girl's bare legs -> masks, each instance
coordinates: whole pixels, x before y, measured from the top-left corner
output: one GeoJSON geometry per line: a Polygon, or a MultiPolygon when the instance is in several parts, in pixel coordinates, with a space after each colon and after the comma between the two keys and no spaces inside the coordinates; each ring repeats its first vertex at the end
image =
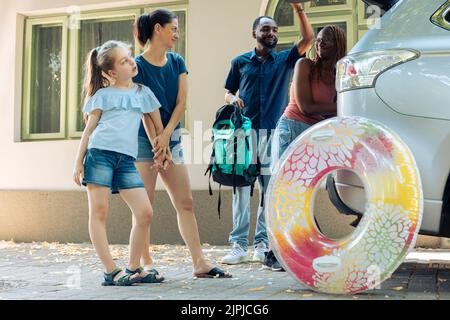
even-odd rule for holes
{"type": "Polygon", "coordinates": [[[168,192],[172,202],[177,212],[178,225],[181,236],[189,249],[193,260],[194,274],[207,273],[213,268],[212,265],[205,260],[202,249],[199,234],[197,223],[194,212],[194,206],[188,171],[186,165],[173,165],[166,171],[159,172],[168,192]]]}
{"type": "MultiPolygon", "coordinates": [[[[153,210],[146,191],[143,187],[138,189],[120,190],[120,194],[123,200],[127,203],[133,214],[134,222],[130,237],[130,256],[128,270],[136,270],[140,265],[140,261],[145,242],[148,237],[150,227],[153,216],[153,210]]],[[[143,272],[139,276],[145,276],[149,273],[143,272]]],[[[156,277],[160,279],[160,276],[156,277]]]]}
{"type": "Polygon", "coordinates": [[[116,265],[109,251],[109,245],[107,237],[106,226],[109,208],[109,200],[110,188],[96,185],[88,184],[87,188],[88,192],[89,210],[89,232],[92,244],[93,244],[98,256],[105,268],[107,273],[110,273],[116,269],[116,265]]]}
{"type": "MultiPolygon", "coordinates": [[[[117,267],[110,253],[106,229],[106,225],[109,208],[109,200],[110,188],[89,184],[88,186],[89,212],[89,229],[90,237],[98,256],[105,268],[107,273],[114,271],[117,267]]],[[[140,266],[140,259],[144,244],[145,239],[148,234],[153,214],[152,208],[145,189],[131,189],[129,190],[121,190],[120,195],[132,211],[135,223],[131,232],[130,241],[130,253],[128,269],[135,270],[140,266]]],[[[131,279],[141,276],[145,276],[148,274],[144,273],[133,275],[131,279]]],[[[124,271],[115,276],[115,280],[124,275],[124,271]]]]}
{"type": "MultiPolygon", "coordinates": [[[[93,244],[98,256],[105,268],[107,273],[113,272],[117,267],[117,266],[112,257],[109,249],[109,245],[107,237],[106,226],[109,208],[109,202],[110,188],[91,184],[88,184],[87,188],[88,192],[89,210],[89,232],[92,244],[93,244]]],[[[117,280],[125,274],[122,270],[113,280],[117,280]]],[[[135,275],[129,278],[132,279],[140,275],[135,275]]]]}
{"type": "MultiPolygon", "coordinates": [[[[151,204],[153,203],[157,178],[158,176],[158,170],[153,169],[150,167],[154,164],[151,162],[145,162],[141,163],[136,163],[136,167],[144,183],[148,198],[151,204]]],[[[142,266],[149,268],[153,264],[153,260],[150,255],[150,251],[149,247],[150,243],[150,229],[144,241],[144,246],[142,251],[141,262],[142,266]]],[[[136,222],[133,216],[133,226],[136,222]]]]}

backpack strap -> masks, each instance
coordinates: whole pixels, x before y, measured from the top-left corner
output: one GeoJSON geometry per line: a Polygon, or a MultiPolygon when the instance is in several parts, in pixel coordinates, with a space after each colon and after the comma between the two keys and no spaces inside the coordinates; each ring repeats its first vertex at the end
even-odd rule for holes
{"type": "Polygon", "coordinates": [[[208,181],[209,185],[209,195],[212,196],[213,194],[211,184],[211,174],[210,172],[209,183],[208,181]]]}
{"type": "Polygon", "coordinates": [[[234,137],[234,147],[233,164],[233,194],[236,194],[237,187],[236,186],[236,171],[237,153],[237,146],[238,140],[237,142],[237,137],[234,137]]]}
{"type": "Polygon", "coordinates": [[[214,146],[213,146],[211,158],[210,163],[204,175],[206,176],[209,172],[209,195],[212,196],[213,194],[211,185],[211,181],[212,173],[215,163],[215,150],[214,146]]]}
{"type": "Polygon", "coordinates": [[[219,221],[221,218],[221,201],[222,203],[221,194],[221,186],[223,185],[219,184],[219,191],[218,206],[218,211],[219,221]]]}
{"type": "Polygon", "coordinates": [[[246,143],[247,150],[250,150],[250,146],[249,139],[251,137],[247,136],[246,136],[244,140],[245,140],[245,145],[246,143]]]}
{"type": "Polygon", "coordinates": [[[261,188],[261,198],[260,207],[263,207],[264,205],[265,199],[264,184],[264,180],[262,177],[260,182],[261,188]]]}
{"type": "Polygon", "coordinates": [[[250,196],[253,197],[254,193],[255,183],[254,181],[251,185],[251,187],[250,196]]]}
{"type": "Polygon", "coordinates": [[[233,194],[236,194],[237,189],[236,180],[236,166],[237,165],[233,164],[233,175],[232,173],[233,177],[233,194]]]}
{"type": "MultiPolygon", "coordinates": [[[[261,178],[260,185],[262,190],[261,195],[261,201],[260,206],[263,207],[265,203],[265,194],[264,189],[265,191],[265,185],[263,175],[261,178]]],[[[260,176],[263,171],[262,165],[260,159],[259,154],[258,152],[257,161],[259,168],[259,175],[260,173],[260,176]]]]}
{"type": "Polygon", "coordinates": [[[241,133],[242,129],[243,121],[243,113],[241,108],[236,105],[238,104],[234,104],[234,111],[231,117],[231,121],[233,122],[235,128],[234,137],[234,151],[233,172],[233,192],[235,195],[236,191],[236,181],[235,177],[236,173],[237,157],[237,153],[238,137],[236,133],[236,132],[241,133]]]}
{"type": "Polygon", "coordinates": [[[234,111],[231,117],[231,120],[234,124],[236,129],[237,129],[241,128],[243,123],[243,118],[242,120],[243,115],[242,111],[235,103],[234,106],[234,111]]]}
{"type": "MultiPolygon", "coordinates": [[[[265,200],[265,196],[264,192],[261,192],[261,196],[260,207],[263,207],[264,205],[265,200]]],[[[250,196],[253,197],[254,193],[255,186],[255,182],[254,181],[251,185],[250,196]]],[[[261,181],[261,189],[264,190],[264,181],[261,181]]]]}
{"type": "Polygon", "coordinates": [[[212,196],[213,194],[211,184],[212,170],[213,166],[214,165],[210,164],[207,169],[204,175],[207,176],[209,172],[209,177],[208,181],[209,185],[209,195],[212,196]]]}

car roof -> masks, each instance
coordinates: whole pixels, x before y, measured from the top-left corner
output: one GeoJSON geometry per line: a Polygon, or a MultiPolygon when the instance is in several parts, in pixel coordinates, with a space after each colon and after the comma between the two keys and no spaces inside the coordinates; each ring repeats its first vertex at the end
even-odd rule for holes
{"type": "Polygon", "coordinates": [[[432,23],[431,18],[437,11],[441,7],[448,3],[448,0],[399,0],[383,17],[378,23],[365,34],[351,50],[350,54],[361,52],[373,51],[391,49],[402,49],[407,48],[416,50],[422,53],[448,52],[450,40],[450,30],[445,29],[432,23]]]}

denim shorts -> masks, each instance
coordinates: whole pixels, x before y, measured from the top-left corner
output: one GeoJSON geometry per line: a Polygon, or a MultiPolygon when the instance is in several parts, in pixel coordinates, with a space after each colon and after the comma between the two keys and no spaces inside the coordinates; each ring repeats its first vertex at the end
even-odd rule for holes
{"type": "Polygon", "coordinates": [[[117,194],[121,190],[129,189],[144,188],[143,182],[135,166],[133,157],[112,151],[96,149],[88,149],[85,160],[84,167],[85,172],[82,184],[85,186],[88,184],[93,184],[108,187],[111,189],[113,194],[117,194]]]}
{"type": "MultiPolygon", "coordinates": [[[[152,150],[153,148],[149,141],[146,137],[138,136],[138,151],[137,162],[153,162],[154,154],[152,150]]],[[[183,150],[182,145],[180,140],[175,141],[171,140],[169,144],[170,149],[172,154],[172,159],[175,164],[183,164],[185,163],[183,150]]]]}

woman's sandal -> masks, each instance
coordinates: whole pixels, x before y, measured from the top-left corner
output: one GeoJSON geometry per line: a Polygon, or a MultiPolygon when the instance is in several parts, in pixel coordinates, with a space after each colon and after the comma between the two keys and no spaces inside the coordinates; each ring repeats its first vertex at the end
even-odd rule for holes
{"type": "MultiPolygon", "coordinates": [[[[164,277],[157,278],[157,276],[160,274],[155,270],[154,269],[155,273],[150,272],[149,274],[144,277],[138,277],[139,283],[143,283],[147,284],[152,283],[160,283],[164,281],[164,277]]],[[[139,274],[143,272],[143,269],[140,267],[133,271],[126,269],[125,272],[131,276],[137,274],[139,274]]]]}
{"type": "Polygon", "coordinates": [[[232,278],[232,275],[216,267],[212,269],[207,273],[194,274],[195,277],[198,278],[232,278]]]}
{"type": "Polygon", "coordinates": [[[113,271],[114,272],[108,273],[104,273],[104,281],[101,286],[131,286],[135,284],[140,282],[140,278],[139,277],[132,279],[131,280],[132,275],[128,274],[121,276],[118,280],[114,280],[114,279],[122,270],[118,268],[113,271]]]}
{"type": "Polygon", "coordinates": [[[147,268],[145,267],[143,268],[145,272],[150,273],[152,273],[156,275],[159,275],[159,273],[156,269],[148,267],[147,268]]]}

